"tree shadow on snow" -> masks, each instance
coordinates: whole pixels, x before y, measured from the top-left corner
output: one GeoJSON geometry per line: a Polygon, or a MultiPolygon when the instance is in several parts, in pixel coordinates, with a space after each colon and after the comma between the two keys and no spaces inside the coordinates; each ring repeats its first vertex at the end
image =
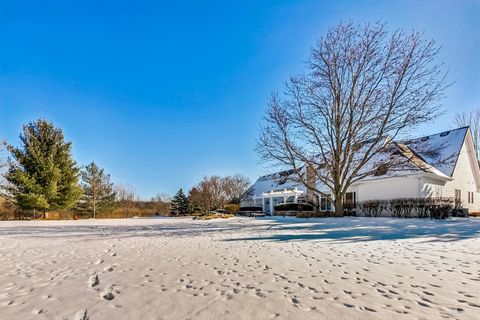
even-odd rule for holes
{"type": "Polygon", "coordinates": [[[12,225],[4,224],[0,229],[0,236],[54,239],[59,238],[84,241],[106,238],[159,237],[192,237],[206,235],[219,235],[225,241],[311,241],[354,242],[384,240],[425,239],[425,241],[446,242],[480,237],[480,219],[464,219],[442,220],[378,218],[349,217],[337,218],[303,219],[293,218],[274,217],[261,219],[243,218],[228,220],[192,221],[177,221],[173,219],[166,223],[150,223],[129,225],[117,224],[96,220],[94,224],[72,222],[61,225],[50,225],[41,221],[30,222],[35,225],[12,225]]]}

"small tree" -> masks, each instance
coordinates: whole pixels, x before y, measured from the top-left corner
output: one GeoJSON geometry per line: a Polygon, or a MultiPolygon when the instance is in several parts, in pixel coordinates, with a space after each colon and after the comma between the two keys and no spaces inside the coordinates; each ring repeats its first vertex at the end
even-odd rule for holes
{"type": "Polygon", "coordinates": [[[93,218],[96,218],[96,214],[97,210],[104,210],[113,206],[115,198],[115,193],[113,189],[113,184],[110,180],[110,175],[105,173],[103,168],[97,167],[99,166],[92,161],[82,172],[82,186],[84,193],[82,201],[80,203],[80,209],[87,210],[93,212],[93,218]]]}
{"type": "Polygon", "coordinates": [[[59,210],[71,208],[81,195],[81,189],[78,184],[79,170],[71,154],[71,142],[65,142],[62,130],[55,127],[52,123],[45,120],[39,120],[29,123],[23,127],[23,132],[20,136],[22,147],[15,147],[11,145],[7,147],[13,158],[9,163],[6,178],[8,182],[7,190],[15,199],[18,206],[26,210],[41,210],[44,214],[48,210],[59,210]]]}
{"type": "Polygon", "coordinates": [[[180,188],[171,201],[171,208],[175,215],[185,215],[189,213],[190,206],[189,201],[185,194],[184,193],[182,188],[180,188]]]}

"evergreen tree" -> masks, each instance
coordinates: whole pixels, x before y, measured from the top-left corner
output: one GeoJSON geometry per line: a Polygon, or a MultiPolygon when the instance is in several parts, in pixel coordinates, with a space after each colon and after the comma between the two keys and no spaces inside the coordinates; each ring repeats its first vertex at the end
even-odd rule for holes
{"type": "Polygon", "coordinates": [[[22,135],[20,133],[21,147],[7,146],[13,158],[9,163],[6,178],[9,183],[7,191],[14,197],[19,207],[26,210],[41,210],[44,214],[48,210],[61,210],[71,208],[81,195],[81,189],[78,184],[79,170],[71,154],[71,142],[65,142],[62,130],[55,127],[51,122],[41,119],[24,125],[22,135]]]}
{"type": "Polygon", "coordinates": [[[172,212],[176,215],[185,215],[189,213],[190,204],[188,199],[184,193],[182,188],[179,189],[179,190],[173,198],[171,202],[171,204],[172,212]]]}
{"type": "Polygon", "coordinates": [[[105,173],[103,168],[98,167],[98,165],[93,162],[89,163],[81,173],[82,181],[82,186],[84,194],[82,199],[79,204],[79,209],[82,211],[86,211],[93,212],[93,218],[96,218],[96,212],[110,208],[113,206],[115,199],[115,194],[113,184],[110,180],[110,175],[105,173]]]}

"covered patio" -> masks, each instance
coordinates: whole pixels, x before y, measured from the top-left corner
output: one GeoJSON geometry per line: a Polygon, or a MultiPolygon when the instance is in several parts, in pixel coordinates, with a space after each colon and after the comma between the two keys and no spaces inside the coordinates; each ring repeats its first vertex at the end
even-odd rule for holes
{"type": "Polygon", "coordinates": [[[282,203],[297,203],[299,198],[305,191],[299,190],[296,187],[292,189],[281,189],[273,190],[266,192],[262,193],[261,199],[262,203],[263,213],[268,214],[273,214],[275,205],[282,203]]]}

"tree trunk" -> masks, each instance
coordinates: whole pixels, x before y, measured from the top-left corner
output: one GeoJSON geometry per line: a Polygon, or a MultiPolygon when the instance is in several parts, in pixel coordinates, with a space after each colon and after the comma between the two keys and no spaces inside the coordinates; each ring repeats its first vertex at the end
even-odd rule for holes
{"type": "Polygon", "coordinates": [[[343,198],[340,193],[339,195],[335,195],[335,216],[340,217],[344,216],[343,215],[343,198]]]}

